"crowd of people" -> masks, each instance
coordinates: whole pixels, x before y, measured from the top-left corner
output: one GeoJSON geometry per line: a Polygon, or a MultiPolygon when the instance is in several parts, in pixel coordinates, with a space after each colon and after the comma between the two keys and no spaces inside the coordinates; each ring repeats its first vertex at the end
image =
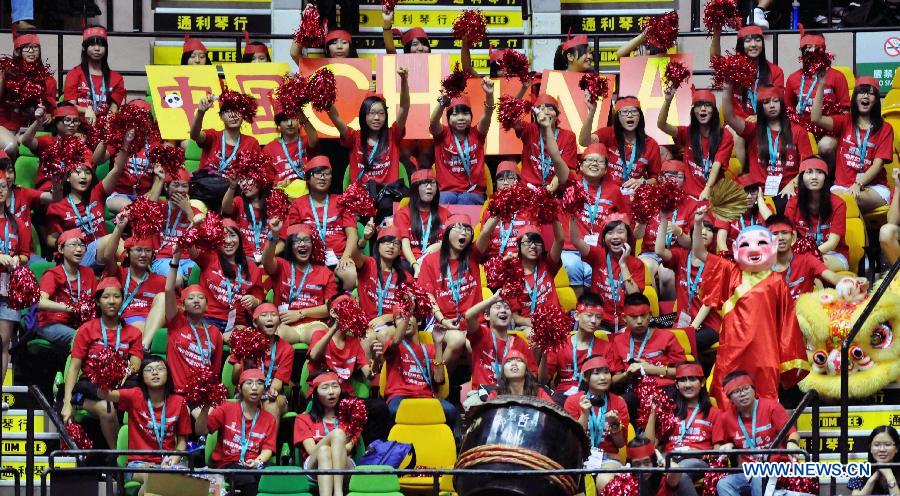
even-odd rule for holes
{"type": "MultiPolygon", "coordinates": [[[[148,159],[149,142],[128,153],[136,132],[130,129],[118,151],[103,141],[61,179],[39,170],[34,188],[17,185],[15,161],[20,143],[39,156],[65,136],[83,136],[98,117],[119,111],[128,96],[122,76],[109,67],[107,33],[101,26],[83,30],[81,63],[67,72],[59,104],[55,79],[46,80],[47,104],[33,108],[4,107],[0,115],[0,167],[7,173],[0,185],[3,233],[2,276],[42,255],[58,263],[40,278],[37,333],[69,358],[59,405],[67,422],[80,407],[99,418],[102,444],[115,447],[122,412],[128,412],[129,449],[182,450],[189,439],[219,432],[211,463],[216,468],[259,468],[274,461],[279,419],[298,407],[292,441],[305,468],[352,468],[355,445],[385,438],[404,398],[438,398],[450,426],[461,425],[463,411],[499,395],[526,395],[557,403],[583,426],[592,448],[586,467],[619,467],[623,447],[632,466],[655,465],[663,453],[679,451],[678,464],[700,468],[708,462],[688,455],[694,449],[768,448],[789,416],[778,399],[778,379],[754,369],[745,370],[716,356],[720,332],[742,324],[727,314],[730,294],[707,294],[729,277],[724,257],[751,242],[774,245],[775,263],[758,271],[777,274],[787,300],[836,282],[851,267],[845,225],[848,201],[864,212],[890,207],[880,240],[888,263],[900,256],[900,197],[887,180],[886,166],[893,161],[893,129],[881,116],[878,81],[858,76],[851,92],[844,76],[834,69],[788,75],[767,59],[763,29],[753,25],[739,29],[735,48],[759,68],[753,88],[694,89],[689,124],[669,125],[670,90],[656,123],[647,123],[637,97],[618,94],[609,123],[569,130],[559,126],[560,104],[529,81],[520,93],[534,108],[512,126],[523,147],[521,156],[486,156],[490,112],[475,123],[469,97],[442,98],[429,119],[433,141],[404,139],[410,102],[406,68],[400,66],[400,106],[392,109],[380,94],[368,94],[359,108],[359,131],[350,127],[334,108],[328,113],[341,138],[319,138],[306,113],[275,113],[280,136],[262,148],[271,163],[273,184],[225,177],[237,153],[261,146],[240,129],[245,117],[223,100],[217,108],[224,130],[203,129],[204,116],[216,107],[213,96],[201,100],[189,136],[203,150],[198,171],[170,173],[148,159]],[[589,198],[582,211],[541,226],[527,211],[502,219],[483,209],[480,219],[460,212],[456,206],[488,205],[489,194],[519,185],[559,192],[570,182],[581,183],[589,198]],[[572,335],[560,347],[545,353],[530,345],[536,309],[563,306],[557,285],[563,272],[577,298],[572,335]],[[201,367],[230,371],[238,400],[191,410],[181,394],[201,367]],[[680,427],[674,436],[657,436],[653,416],[639,426],[637,385],[648,378],[671,393],[680,427]],[[631,204],[637,187],[670,180],[686,193],[680,205],[646,222],[633,222],[631,204]],[[112,344],[132,373],[118,389],[105,390],[79,374],[88,356],[112,344]],[[482,264],[494,256],[518,261],[524,275],[524,291],[513,295],[485,286],[482,264]],[[216,252],[182,247],[176,240],[212,212],[222,215],[226,236],[216,252]],[[730,222],[709,213],[710,191],[723,180],[735,181],[746,194],[746,213],[730,222]],[[162,204],[167,215],[159,236],[132,236],[127,206],[140,197],[162,204]],[[377,215],[358,220],[340,203],[344,168],[376,198],[377,215]],[[257,328],[271,342],[262,360],[239,360],[226,352],[232,332],[243,327],[257,328]],[[356,395],[366,387],[368,419],[360,437],[350,438],[338,422],[340,399],[356,395]],[[414,281],[429,295],[434,317],[424,321],[400,312],[399,286],[414,281]],[[365,339],[346,333],[334,308],[347,298],[357,299],[369,322],[365,339]],[[269,215],[266,198],[294,182],[305,185],[284,219],[269,215]],[[678,316],[668,329],[651,324],[654,305],[672,307],[678,316]],[[148,352],[160,328],[169,333],[165,359],[148,352]],[[823,130],[814,138],[788,117],[789,109],[823,130]],[[648,124],[673,137],[674,146],[662,146],[646,133],[648,124]],[[793,253],[794,242],[807,237],[820,255],[793,253]],[[197,182],[218,187],[219,195],[191,195],[197,182]],[[95,301],[97,316],[82,323],[78,308],[95,301]],[[719,369],[712,392],[705,386],[713,368],[719,369]],[[109,171],[101,179],[96,166],[109,161],[109,171]],[[309,391],[308,401],[290,393],[299,388],[309,391]],[[308,368],[305,385],[294,371],[308,368]]],[[[586,36],[567,37],[557,50],[556,70],[588,72],[593,56],[586,36]]],[[[20,313],[0,299],[1,374],[5,372],[20,313]]],[[[693,479],[674,473],[652,479],[660,494],[697,495],[693,479]]],[[[333,58],[356,57],[354,37],[335,29],[326,35],[325,54],[333,58]]],[[[760,482],[735,473],[718,482],[719,495],[761,494],[760,482]]],[[[879,461],[895,459],[898,434],[888,427],[873,434],[872,456],[879,461]]],[[[39,36],[20,31],[14,39],[14,58],[41,60],[39,36]]],[[[414,27],[400,36],[403,53],[430,53],[432,41],[424,30],[414,27]]],[[[855,495],[885,487],[896,494],[896,477],[889,469],[859,483],[855,495]]],[[[203,42],[187,38],[182,64],[210,64],[203,42]]],[[[178,456],[129,456],[129,465],[175,467],[185,462],[178,456]]],[[[272,61],[267,45],[253,41],[244,46],[243,63],[272,61]]],[[[323,496],[343,495],[343,477],[319,476],[318,489],[323,496]]],[[[640,35],[620,55],[660,52],[640,35]]],[[[824,36],[807,34],[800,40],[800,52],[825,46],[824,36]]],[[[394,53],[393,14],[383,15],[387,52],[394,53]]],[[[494,106],[494,83],[486,76],[480,86],[487,110],[494,106]]],[[[242,494],[255,495],[257,479],[250,475],[235,480],[242,494]]],[[[491,54],[490,76],[502,77],[501,50],[491,54]]],[[[464,70],[472,72],[469,44],[462,43],[464,70]]],[[[792,310],[774,316],[776,327],[793,318],[792,310]]],[[[720,53],[720,33],[712,33],[711,52],[720,53]]],[[[785,446],[799,447],[799,435],[792,429],[785,446]]],[[[295,60],[307,53],[296,43],[290,51],[295,60]]],[[[603,473],[595,482],[600,490],[611,480],[603,473]]],[[[136,99],[126,103],[149,109],[147,101],[136,99]]]]}

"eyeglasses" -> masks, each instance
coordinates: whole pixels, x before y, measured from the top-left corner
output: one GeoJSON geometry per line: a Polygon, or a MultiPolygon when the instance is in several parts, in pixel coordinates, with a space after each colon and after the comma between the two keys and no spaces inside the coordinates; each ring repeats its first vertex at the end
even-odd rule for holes
{"type": "Polygon", "coordinates": [[[159,373],[166,372],[167,369],[163,366],[158,366],[160,367],[146,367],[143,372],[146,373],[159,373]]]}
{"type": "Polygon", "coordinates": [[[307,236],[305,237],[299,237],[294,240],[293,245],[296,246],[304,245],[304,244],[308,245],[312,243],[312,238],[311,238],[307,236]]]}
{"type": "Polygon", "coordinates": [[[521,244],[524,246],[526,245],[533,246],[543,246],[543,241],[522,240],[521,244]]]}
{"type": "Polygon", "coordinates": [[[75,248],[84,248],[86,245],[82,242],[68,242],[63,245],[64,247],[75,248]]]}
{"type": "Polygon", "coordinates": [[[396,240],[391,240],[393,241],[382,241],[381,244],[386,245],[400,246],[401,245],[400,241],[396,240]]]}
{"type": "Polygon", "coordinates": [[[676,172],[666,172],[661,175],[665,178],[676,179],[684,179],[684,174],[676,172]]]}
{"type": "Polygon", "coordinates": [[[138,254],[149,254],[153,252],[153,250],[149,248],[141,247],[135,247],[130,249],[138,254]]]}
{"type": "Polygon", "coordinates": [[[77,125],[81,122],[79,118],[73,117],[67,117],[62,119],[63,124],[68,125],[77,125]]]}
{"type": "Polygon", "coordinates": [[[310,174],[310,176],[319,179],[324,179],[329,178],[333,175],[331,170],[324,170],[322,171],[317,171],[310,174]]]}
{"type": "Polygon", "coordinates": [[[753,386],[747,385],[733,391],[731,394],[734,395],[742,396],[748,394],[752,394],[753,390],[753,386]]]}
{"type": "Polygon", "coordinates": [[[637,116],[640,114],[640,110],[635,108],[628,108],[620,110],[619,110],[618,114],[625,116],[637,116]]]}
{"type": "Polygon", "coordinates": [[[31,52],[40,50],[40,45],[34,44],[26,44],[21,47],[21,51],[24,52],[31,52]]]}

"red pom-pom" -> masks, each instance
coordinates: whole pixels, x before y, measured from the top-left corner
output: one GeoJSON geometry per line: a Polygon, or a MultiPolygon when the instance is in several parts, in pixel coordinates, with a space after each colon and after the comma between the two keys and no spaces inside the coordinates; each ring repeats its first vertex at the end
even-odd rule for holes
{"type": "Polygon", "coordinates": [[[835,57],[833,53],[825,50],[824,48],[815,48],[810,50],[806,50],[801,53],[799,60],[802,65],[803,73],[809,76],[816,74],[820,69],[830,67],[835,57]]]}
{"type": "Polygon", "coordinates": [[[240,327],[233,331],[230,337],[229,344],[231,348],[231,354],[240,362],[247,360],[261,360],[269,348],[272,343],[271,338],[264,333],[252,327],[240,327]]]}
{"type": "Polygon", "coordinates": [[[601,98],[605,99],[609,93],[609,81],[605,75],[594,73],[584,73],[579,81],[579,88],[588,93],[591,103],[594,104],[601,98]]]}
{"type": "Polygon", "coordinates": [[[441,92],[444,97],[448,99],[452,99],[457,97],[463,93],[466,89],[467,81],[471,75],[460,69],[459,63],[457,63],[450,75],[443,79],[441,84],[442,86],[441,92]]]}
{"type": "Polygon", "coordinates": [[[419,319],[426,319],[432,316],[433,309],[432,304],[427,292],[414,280],[402,283],[399,288],[397,293],[398,307],[397,309],[401,315],[406,316],[412,315],[419,319]]]}
{"type": "Polygon", "coordinates": [[[353,215],[357,217],[371,217],[377,213],[373,199],[361,182],[353,182],[341,195],[338,204],[353,215]]]}
{"type": "Polygon", "coordinates": [[[41,156],[41,160],[40,167],[48,177],[62,181],[69,172],[79,166],[87,164],[86,156],[88,149],[84,142],[76,135],[69,135],[57,137],[41,156]]]}
{"type": "Polygon", "coordinates": [[[657,189],[657,185],[648,183],[640,186],[636,189],[632,199],[632,216],[634,221],[638,223],[648,223],[659,211],[659,205],[655,203],[658,201],[657,189]]]}
{"type": "Polygon", "coordinates": [[[272,156],[264,152],[259,148],[253,147],[240,151],[225,172],[226,177],[233,180],[247,180],[252,181],[257,187],[262,187],[272,182],[272,165],[273,161],[272,156]]]}
{"type": "Polygon", "coordinates": [[[713,87],[720,88],[726,82],[740,88],[752,88],[756,79],[757,67],[753,60],[747,56],[742,54],[730,55],[722,56],[714,56],[709,63],[714,72],[713,79],[713,87]]]}
{"type": "Polygon", "coordinates": [[[677,431],[678,423],[674,416],[676,408],[674,400],[657,383],[654,377],[641,376],[634,390],[638,403],[638,415],[635,426],[642,430],[646,428],[649,416],[652,411],[651,406],[655,405],[657,413],[656,424],[656,431],[657,439],[664,440],[677,431]]]}
{"type": "MultiPolygon", "coordinates": [[[[702,496],[717,496],[717,482],[730,474],[727,472],[708,472],[704,475],[702,496]]],[[[710,468],[727,468],[729,465],[727,460],[719,460],[717,456],[708,461],[710,468]]]]}
{"type": "Polygon", "coordinates": [[[327,111],[333,106],[336,99],[336,81],[333,72],[327,68],[322,68],[310,77],[306,89],[308,98],[314,110],[321,112],[327,111]]]}
{"type": "Polygon", "coordinates": [[[815,242],[815,240],[806,236],[799,236],[792,246],[793,252],[794,254],[801,255],[807,253],[816,257],[819,261],[823,261],[823,256],[815,242]]]}
{"type": "Polygon", "coordinates": [[[274,98],[286,116],[299,116],[302,112],[304,106],[308,103],[306,90],[308,82],[308,78],[296,73],[285,74],[274,93],[274,98]]]}
{"type": "Polygon", "coordinates": [[[499,99],[499,105],[498,110],[499,114],[498,118],[503,128],[507,130],[512,129],[521,116],[531,111],[532,105],[529,101],[503,95],[499,99]]]}
{"type": "Polygon", "coordinates": [[[25,264],[16,268],[12,273],[10,277],[9,289],[7,302],[8,306],[16,310],[20,310],[28,308],[36,304],[40,298],[40,288],[37,280],[34,274],[25,264]]]}
{"type": "Polygon", "coordinates": [[[96,317],[96,305],[94,300],[90,297],[85,296],[78,300],[72,301],[73,313],[78,326],[96,317]]]}
{"type": "Polygon", "coordinates": [[[579,216],[583,212],[585,204],[591,201],[583,185],[577,181],[570,181],[565,187],[563,191],[563,196],[560,205],[563,213],[573,216],[579,216]]]}
{"type": "Polygon", "coordinates": [[[741,17],[735,0],[709,0],[704,9],[703,22],[709,33],[720,32],[725,26],[735,30],[740,29],[741,17]]]}
{"type": "Polygon", "coordinates": [[[388,14],[393,13],[398,2],[398,0],[382,0],[382,11],[388,14]]]}
{"type": "Polygon", "coordinates": [[[188,381],[183,391],[185,399],[191,408],[195,408],[207,406],[214,407],[226,401],[227,395],[227,389],[221,382],[216,374],[207,366],[193,369],[188,381]]]}
{"type": "Polygon", "coordinates": [[[559,200],[555,198],[555,194],[544,188],[530,189],[529,187],[528,208],[531,213],[531,217],[537,225],[543,225],[550,224],[559,219],[560,205],[559,200]]]}
{"type": "Polygon", "coordinates": [[[488,211],[491,216],[496,217],[502,220],[509,220],[527,205],[530,191],[522,182],[518,182],[512,187],[497,191],[492,197],[488,205],[488,211]]]}
{"type": "Polygon", "coordinates": [[[777,482],[777,489],[781,489],[798,493],[816,495],[820,494],[819,479],[814,477],[780,477],[777,482]]]}
{"type": "Polygon", "coordinates": [[[294,41],[303,47],[308,48],[319,47],[323,45],[325,37],[328,31],[327,23],[327,19],[321,16],[316,6],[310,5],[303,10],[300,23],[293,36],[294,41]]]}
{"type": "Polygon", "coordinates": [[[684,190],[673,181],[665,180],[657,184],[655,191],[657,198],[656,202],[659,206],[658,211],[667,212],[672,212],[676,210],[683,201],[685,196],[684,190]]]}
{"type": "Polygon", "coordinates": [[[672,11],[661,16],[651,18],[647,23],[646,39],[648,43],[661,50],[666,50],[675,45],[678,35],[678,22],[679,20],[677,12],[672,11]]]}
{"type": "MultiPolygon", "coordinates": [[[[799,125],[815,136],[817,140],[830,133],[829,131],[812,122],[808,112],[801,115],[798,114],[794,106],[787,106],[786,110],[788,117],[791,122],[799,125]]],[[[839,101],[830,93],[824,96],[823,105],[823,115],[835,115],[843,113],[843,109],[839,101]]]]}
{"type": "Polygon", "coordinates": [[[310,237],[312,245],[309,258],[311,263],[319,265],[325,265],[326,254],[324,240],[317,234],[310,237]]]}
{"type": "Polygon", "coordinates": [[[230,111],[237,112],[245,122],[251,123],[254,121],[258,108],[258,104],[256,100],[253,96],[237,92],[226,88],[218,98],[221,112],[230,111]]]}
{"type": "Polygon", "coordinates": [[[519,300],[524,290],[525,277],[523,268],[521,262],[518,258],[508,258],[497,255],[488,260],[484,265],[484,269],[487,283],[490,288],[501,288],[503,298],[510,302],[519,300]]]}
{"type": "Polygon", "coordinates": [[[185,158],[184,149],[179,146],[168,146],[163,143],[155,143],[150,145],[147,151],[147,159],[152,164],[159,164],[165,174],[171,177],[175,177],[183,167],[185,162],[185,158]]]}
{"type": "Polygon", "coordinates": [[[114,114],[110,114],[106,120],[104,129],[99,131],[104,133],[103,138],[107,144],[117,153],[124,143],[126,134],[130,130],[134,130],[135,136],[127,151],[130,154],[134,154],[144,147],[148,137],[154,128],[152,117],[149,111],[134,104],[130,103],[124,105],[114,114]]]}
{"type": "Polygon", "coordinates": [[[361,434],[368,419],[368,415],[364,401],[360,398],[347,398],[341,399],[338,405],[338,423],[348,439],[355,439],[361,434]]]}
{"type": "Polygon", "coordinates": [[[600,493],[600,496],[637,496],[639,491],[639,485],[637,480],[633,475],[623,474],[619,474],[614,477],[603,489],[600,493]]]}
{"type": "Polygon", "coordinates": [[[75,446],[74,448],[67,445],[67,443],[63,442],[61,448],[65,450],[75,449],[82,450],[88,450],[93,449],[93,440],[88,435],[83,426],[71,420],[69,420],[65,425],[67,432],[74,442],[75,446]]]}
{"type": "Polygon", "coordinates": [[[683,63],[670,58],[663,77],[667,90],[672,91],[676,90],[682,86],[685,82],[691,78],[691,70],[683,63]]]}
{"type": "Polygon", "coordinates": [[[291,201],[282,189],[273,188],[270,191],[266,199],[266,213],[269,218],[277,218],[283,221],[286,219],[291,206],[291,201]]]}
{"type": "Polygon", "coordinates": [[[516,50],[510,49],[506,49],[497,63],[500,69],[504,71],[504,79],[519,78],[523,83],[527,81],[530,76],[530,63],[527,56],[516,50]]]}
{"type": "Polygon", "coordinates": [[[368,321],[357,300],[352,298],[343,298],[332,307],[336,315],[339,328],[347,334],[362,339],[366,337],[368,321]]]}
{"type": "Polygon", "coordinates": [[[485,39],[487,19],[480,11],[469,9],[460,13],[454,22],[452,28],[453,35],[455,39],[466,41],[472,44],[480,43],[485,39]]]}
{"type": "Polygon", "coordinates": [[[124,359],[120,356],[110,347],[103,347],[90,354],[84,363],[83,374],[89,381],[97,385],[100,389],[109,390],[113,390],[118,388],[129,374],[129,370],[124,359]]]}
{"type": "Polygon", "coordinates": [[[574,322],[570,315],[558,307],[551,305],[540,305],[532,315],[532,325],[533,331],[531,343],[544,353],[554,351],[564,344],[569,336],[569,332],[574,328],[574,322]]]}
{"type": "Polygon", "coordinates": [[[144,238],[156,236],[163,230],[166,216],[166,206],[163,202],[153,201],[141,196],[135,199],[127,208],[127,213],[131,229],[132,235],[137,238],[144,238]]]}
{"type": "Polygon", "coordinates": [[[208,212],[203,222],[186,230],[177,241],[178,245],[183,248],[196,247],[198,250],[206,252],[215,252],[224,243],[225,237],[225,229],[220,216],[213,212],[208,212]]]}
{"type": "Polygon", "coordinates": [[[33,63],[28,62],[18,57],[5,56],[0,59],[0,70],[4,74],[3,89],[3,104],[12,110],[22,111],[42,105],[49,106],[51,102],[47,101],[46,90],[46,81],[48,77],[55,77],[50,67],[42,61],[38,60],[33,63]]]}

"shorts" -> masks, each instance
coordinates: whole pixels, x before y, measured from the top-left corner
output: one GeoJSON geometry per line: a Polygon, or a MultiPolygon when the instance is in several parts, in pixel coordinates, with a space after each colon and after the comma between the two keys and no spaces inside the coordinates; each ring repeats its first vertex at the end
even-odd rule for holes
{"type": "Polygon", "coordinates": [[[115,198],[124,197],[128,198],[132,202],[137,199],[137,195],[132,194],[118,193],[112,193],[106,198],[105,205],[106,209],[109,209],[110,200],[112,200],[115,198]]]}
{"type": "MultiPolygon", "coordinates": [[[[891,191],[887,186],[880,184],[870,184],[862,188],[862,190],[870,189],[878,194],[883,200],[884,205],[888,205],[890,201],[891,191]]],[[[832,186],[831,191],[835,193],[847,193],[848,189],[844,187],[834,185],[836,186],[832,186]]]]}
{"type": "Polygon", "coordinates": [[[99,239],[95,239],[86,245],[83,257],[81,263],[82,266],[89,267],[93,269],[100,269],[104,267],[104,265],[98,263],[97,256],[97,252],[99,241],[99,239]]]}
{"type": "Polygon", "coordinates": [[[135,316],[124,317],[123,319],[126,324],[131,325],[135,324],[136,323],[142,323],[146,322],[147,318],[146,316],[135,315],[135,316]]]}
{"type": "Polygon", "coordinates": [[[584,468],[593,470],[603,468],[619,468],[623,466],[618,459],[613,457],[618,455],[602,451],[596,448],[592,448],[589,456],[584,464],[584,468]]]}
{"type": "Polygon", "coordinates": [[[570,286],[575,287],[583,286],[588,288],[591,284],[592,267],[583,261],[578,251],[572,250],[564,250],[561,254],[561,261],[567,272],[569,279],[570,286]]]}
{"type": "MultiPolygon", "coordinates": [[[[73,390],[73,404],[81,404],[85,400],[101,401],[98,395],[99,389],[97,385],[86,378],[81,378],[75,383],[73,390]]],[[[136,374],[131,374],[124,382],[120,389],[134,388],[139,386],[138,378],[136,374]]]]}
{"type": "Polygon", "coordinates": [[[641,261],[646,263],[645,259],[649,259],[656,262],[658,264],[662,264],[662,259],[657,253],[653,252],[644,252],[640,254],[639,253],[638,257],[641,261]]]}
{"type": "Polygon", "coordinates": [[[19,322],[21,318],[20,310],[16,310],[8,306],[8,301],[6,297],[0,297],[0,320],[6,321],[19,322]]]}
{"type": "MultiPolygon", "coordinates": [[[[160,467],[160,463],[155,463],[143,461],[128,461],[126,468],[143,468],[160,467]]],[[[174,471],[182,470],[186,470],[187,468],[186,462],[182,458],[182,461],[177,464],[168,468],[174,471]]],[[[130,472],[125,472],[125,478],[127,482],[133,479],[134,474],[130,472]]]]}
{"type": "Polygon", "coordinates": [[[842,270],[847,271],[850,269],[849,262],[847,258],[843,254],[836,251],[831,251],[823,255],[826,256],[832,257],[838,260],[841,264],[842,270]]]}
{"type": "MultiPolygon", "coordinates": [[[[168,275],[169,268],[169,264],[173,258],[157,258],[153,260],[150,268],[153,273],[165,277],[168,275]]],[[[183,257],[179,262],[178,274],[186,281],[190,275],[191,270],[196,266],[196,263],[192,260],[183,257]]]]}
{"type": "MultiPolygon", "coordinates": [[[[307,456],[303,463],[303,468],[305,471],[316,470],[317,460],[315,456],[307,456]]],[[[346,469],[351,470],[356,468],[356,464],[354,460],[348,455],[346,462],[346,469]]],[[[317,476],[311,475],[307,475],[308,479],[313,482],[315,482],[317,476]]],[[[303,449],[301,445],[300,447],[301,451],[303,449]]]]}

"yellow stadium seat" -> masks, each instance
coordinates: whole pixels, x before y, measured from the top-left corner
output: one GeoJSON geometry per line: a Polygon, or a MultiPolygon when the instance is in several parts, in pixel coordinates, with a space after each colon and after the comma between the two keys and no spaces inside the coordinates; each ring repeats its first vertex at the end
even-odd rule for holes
{"type": "MultiPolygon", "coordinates": [[[[449,396],[449,379],[447,369],[445,364],[444,369],[444,375],[445,379],[444,383],[440,385],[436,393],[438,398],[445,399],[449,396]]],[[[379,375],[379,393],[384,398],[387,382],[386,368],[382,368],[382,371],[379,375]]],[[[429,345],[434,343],[431,332],[419,331],[419,340],[421,344],[429,345]]]]}
{"type": "Polygon", "coordinates": [[[853,272],[858,274],[858,268],[859,262],[864,254],[866,244],[866,233],[865,226],[862,219],[858,218],[847,218],[846,225],[845,242],[848,247],[850,268],[853,272]]]}
{"type": "Polygon", "coordinates": [[[818,150],[818,144],[813,134],[808,132],[808,136],[811,146],[813,155],[818,155],[819,151],[818,150]]]}
{"type": "Polygon", "coordinates": [[[511,336],[515,336],[519,339],[523,340],[524,341],[530,345],[530,343],[526,334],[523,330],[519,330],[517,329],[515,330],[509,330],[508,329],[507,334],[511,336]]]}
{"type": "MultiPolygon", "coordinates": [[[[483,265],[479,265],[479,269],[480,281],[483,288],[487,288],[487,283],[485,270],[483,265]]],[[[476,236],[477,238],[477,233],[476,236]]]]}
{"type": "Polygon", "coordinates": [[[678,342],[682,347],[685,353],[685,357],[686,361],[690,362],[694,362],[695,360],[689,337],[684,329],[669,329],[675,336],[678,342]]]}
{"type": "Polygon", "coordinates": [[[849,91],[849,93],[852,97],[852,93],[855,87],[855,76],[851,67],[845,66],[837,66],[833,65],[832,68],[840,72],[845,76],[849,91]]]}
{"type": "Polygon", "coordinates": [[[884,205],[873,210],[864,215],[864,219],[867,230],[878,230],[886,221],[886,216],[890,206],[884,205]]]}
{"type": "Polygon", "coordinates": [[[597,496],[594,476],[587,473],[584,477],[584,483],[585,489],[584,496],[597,496]]]}
{"type": "Polygon", "coordinates": [[[625,446],[621,447],[616,457],[622,464],[625,464],[627,459],[627,451],[626,447],[629,442],[634,439],[635,435],[635,430],[632,424],[629,421],[628,426],[628,432],[626,440],[625,446]]]}
{"type": "MultiPolygon", "coordinates": [[[[388,436],[388,440],[412,444],[416,453],[416,465],[423,468],[442,469],[452,469],[456,461],[456,444],[452,432],[447,424],[440,403],[434,399],[415,398],[402,400],[397,412],[396,421],[388,436]]],[[[430,492],[433,482],[433,478],[402,476],[399,481],[405,494],[409,491],[418,492],[430,492]]],[[[441,478],[440,487],[442,491],[453,491],[452,480],[448,475],[441,478]]]]}
{"type": "Polygon", "coordinates": [[[604,341],[608,342],[610,338],[610,333],[607,332],[602,330],[596,330],[594,333],[595,337],[603,341],[604,341]]]}
{"type": "Polygon", "coordinates": [[[743,166],[737,158],[733,157],[729,159],[727,171],[733,180],[741,175],[743,171],[743,166]]]}
{"type": "Polygon", "coordinates": [[[854,217],[861,217],[861,212],[858,206],[856,199],[851,195],[844,193],[838,193],[837,195],[843,199],[845,203],[846,207],[846,216],[848,219],[854,217]]]}
{"type": "Polygon", "coordinates": [[[566,287],[570,287],[570,280],[566,270],[565,266],[562,266],[556,275],[554,279],[554,283],[557,288],[566,287]]]}
{"type": "Polygon", "coordinates": [[[648,269],[645,264],[644,268],[645,272],[645,286],[643,293],[650,301],[651,311],[653,316],[659,316],[659,306],[658,295],[652,283],[652,279],[648,269]]]}
{"type": "Polygon", "coordinates": [[[409,197],[403,197],[398,203],[398,209],[408,205],[409,203],[409,197]]]}
{"type": "Polygon", "coordinates": [[[574,310],[577,305],[577,296],[574,291],[571,287],[557,287],[557,295],[561,306],[566,312],[574,310]]]}
{"type": "Polygon", "coordinates": [[[493,194],[494,184],[489,168],[485,162],[484,167],[484,176],[486,181],[486,185],[485,192],[487,198],[490,198],[493,194]]]}

